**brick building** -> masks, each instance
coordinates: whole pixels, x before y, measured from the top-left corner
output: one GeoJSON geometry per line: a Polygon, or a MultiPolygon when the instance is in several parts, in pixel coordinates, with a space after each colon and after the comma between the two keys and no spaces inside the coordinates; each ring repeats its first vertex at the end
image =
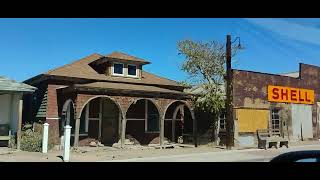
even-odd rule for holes
{"type": "Polygon", "coordinates": [[[174,81],[154,75],[143,70],[144,65],[151,64],[148,61],[119,52],[114,52],[106,56],[97,54],[93,54],[70,64],[60,67],[26,80],[25,83],[35,86],[39,89],[32,95],[25,96],[24,120],[28,119],[40,123],[48,122],[50,125],[49,133],[52,141],[56,144],[60,144],[60,139],[63,135],[63,127],[67,124],[72,125],[72,143],[74,146],[87,145],[86,139],[97,139],[106,145],[111,145],[119,141],[123,147],[126,136],[132,136],[142,144],[156,143],[164,144],[165,137],[176,143],[179,136],[191,137],[196,145],[197,124],[194,116],[194,112],[190,102],[191,95],[183,92],[184,87],[174,81]]]}
{"type": "Polygon", "coordinates": [[[233,70],[233,96],[235,127],[235,142],[244,145],[253,145],[256,141],[256,130],[259,129],[271,128],[280,129],[283,136],[288,137],[290,141],[296,141],[320,138],[320,130],[319,126],[320,112],[320,67],[301,63],[299,72],[278,75],[265,73],[240,70],[233,70]]]}

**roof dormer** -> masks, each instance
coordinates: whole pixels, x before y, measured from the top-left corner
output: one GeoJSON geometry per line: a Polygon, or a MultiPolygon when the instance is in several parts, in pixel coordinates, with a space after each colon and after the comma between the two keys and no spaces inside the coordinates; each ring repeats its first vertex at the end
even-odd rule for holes
{"type": "Polygon", "coordinates": [[[90,66],[98,72],[98,73],[107,75],[108,76],[113,76],[129,78],[136,78],[140,79],[142,76],[142,66],[146,64],[151,64],[148,61],[132,56],[119,52],[114,52],[101,58],[91,63],[90,66]]]}

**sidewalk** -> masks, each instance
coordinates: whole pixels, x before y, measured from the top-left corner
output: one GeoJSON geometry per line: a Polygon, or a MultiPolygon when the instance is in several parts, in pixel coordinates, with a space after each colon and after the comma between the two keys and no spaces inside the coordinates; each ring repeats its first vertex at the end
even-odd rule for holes
{"type": "MultiPolygon", "coordinates": [[[[81,147],[76,151],[71,151],[70,158],[70,162],[85,162],[108,161],[125,160],[132,159],[151,158],[155,158],[165,156],[180,156],[202,154],[217,152],[231,153],[236,152],[245,152],[248,154],[241,154],[244,155],[253,156],[258,153],[259,156],[262,153],[272,154],[273,153],[277,153],[278,151],[271,149],[267,151],[260,150],[255,147],[247,147],[245,148],[239,147],[229,151],[226,150],[225,147],[215,147],[206,145],[202,145],[196,148],[185,148],[163,149],[152,149],[148,148],[144,149],[118,149],[110,147],[81,147]]],[[[19,151],[0,147],[0,162],[62,162],[62,156],[63,152],[55,150],[49,151],[46,155],[38,152],[31,152],[19,151]]],[[[288,147],[301,147],[305,146],[308,147],[311,145],[320,145],[320,141],[303,141],[305,142],[290,143],[288,147]]],[[[284,151],[282,148],[279,152],[284,151]]]]}

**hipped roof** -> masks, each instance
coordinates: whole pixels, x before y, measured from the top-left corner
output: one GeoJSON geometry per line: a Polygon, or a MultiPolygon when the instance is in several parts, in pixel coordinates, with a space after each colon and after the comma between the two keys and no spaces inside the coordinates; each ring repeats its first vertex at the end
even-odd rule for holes
{"type": "Polygon", "coordinates": [[[7,78],[3,76],[0,76],[0,92],[34,92],[37,88],[34,87],[26,84],[17,82],[13,80],[7,78]]]}
{"type": "MultiPolygon", "coordinates": [[[[150,73],[143,70],[141,79],[130,78],[110,76],[106,76],[105,74],[100,74],[93,69],[89,64],[95,61],[99,60],[103,58],[110,57],[117,59],[125,59],[129,61],[140,61],[149,62],[142,59],[131,56],[123,53],[118,52],[114,52],[105,56],[95,53],[79,60],[74,62],[57,68],[49,71],[40,75],[58,76],[67,77],[87,79],[101,81],[106,81],[130,83],[141,84],[157,85],[161,85],[181,87],[176,81],[170,80],[150,73]]],[[[34,78],[24,81],[27,82],[34,78]]]]}

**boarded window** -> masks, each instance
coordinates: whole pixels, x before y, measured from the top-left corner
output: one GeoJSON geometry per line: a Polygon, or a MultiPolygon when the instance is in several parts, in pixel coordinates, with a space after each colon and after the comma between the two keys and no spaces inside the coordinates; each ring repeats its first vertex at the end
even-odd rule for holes
{"type": "Polygon", "coordinates": [[[240,132],[256,132],[257,129],[267,129],[268,127],[269,117],[270,111],[268,110],[264,110],[244,109],[237,109],[236,112],[238,120],[239,133],[240,132]]]}

